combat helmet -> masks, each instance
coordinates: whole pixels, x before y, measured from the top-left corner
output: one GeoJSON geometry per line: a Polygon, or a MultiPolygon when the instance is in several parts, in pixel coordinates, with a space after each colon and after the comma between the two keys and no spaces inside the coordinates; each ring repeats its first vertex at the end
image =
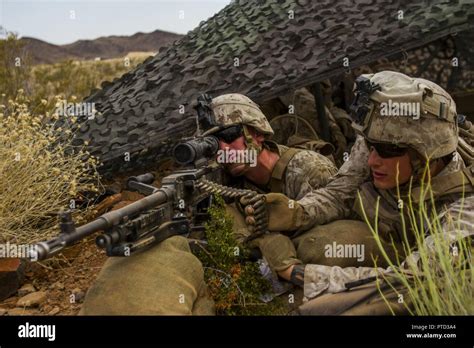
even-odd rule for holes
{"type": "Polygon", "coordinates": [[[247,127],[252,127],[264,136],[268,140],[274,133],[267,119],[256,103],[249,98],[241,94],[232,93],[219,96],[212,99],[209,95],[205,94],[198,97],[198,103],[196,107],[198,114],[199,125],[203,136],[213,135],[217,134],[224,129],[234,126],[241,126],[245,137],[245,141],[248,148],[254,148],[259,154],[263,148],[255,143],[247,127]]]}
{"type": "Polygon", "coordinates": [[[353,126],[358,133],[364,136],[367,141],[381,143],[392,144],[413,149],[425,160],[437,159],[449,155],[455,151],[458,143],[458,130],[456,108],[455,102],[447,92],[435,83],[421,78],[412,78],[401,73],[390,71],[384,71],[374,74],[363,74],[356,79],[355,99],[351,109],[354,119],[353,126]]]}
{"type": "Polygon", "coordinates": [[[267,137],[271,137],[274,133],[267,119],[256,103],[249,98],[241,94],[233,93],[219,96],[212,99],[207,95],[203,95],[198,98],[198,103],[197,107],[200,127],[204,135],[209,135],[217,132],[225,128],[235,125],[244,125],[252,127],[267,137]]]}

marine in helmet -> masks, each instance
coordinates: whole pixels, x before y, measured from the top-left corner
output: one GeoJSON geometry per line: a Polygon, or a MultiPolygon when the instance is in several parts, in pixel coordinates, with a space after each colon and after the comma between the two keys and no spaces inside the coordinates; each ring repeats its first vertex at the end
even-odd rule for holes
{"type": "MultiPolygon", "coordinates": [[[[294,149],[279,145],[270,140],[273,131],[257,104],[242,94],[225,94],[213,99],[206,95],[199,97],[196,107],[201,134],[217,136],[221,151],[254,151],[257,159],[255,164],[238,162],[221,163],[231,175],[242,179],[242,186],[264,193],[269,192],[278,192],[290,199],[296,200],[313,190],[326,185],[337,170],[334,164],[326,157],[313,151],[294,149]]],[[[168,239],[151,249],[127,258],[109,258],[104,266],[95,283],[88,292],[81,314],[214,314],[213,303],[206,294],[202,265],[197,257],[192,254],[185,237],[175,236],[168,239]],[[184,301],[178,301],[181,295],[184,301]]],[[[277,233],[271,233],[255,238],[249,246],[259,248],[274,272],[285,272],[291,265],[303,263],[297,257],[297,253],[292,240],[287,236],[277,233]]],[[[252,233],[248,227],[238,205],[227,205],[226,209],[234,219],[233,228],[237,241],[244,242],[252,233]]]]}
{"type": "Polygon", "coordinates": [[[245,96],[240,94],[225,94],[213,99],[209,106],[213,109],[211,114],[202,111],[203,107],[202,98],[197,106],[199,122],[204,135],[214,135],[220,140],[220,149],[244,149],[255,152],[258,160],[256,166],[252,167],[247,163],[223,163],[234,176],[245,176],[247,180],[257,185],[265,191],[280,192],[294,199],[301,197],[312,188],[325,185],[331,175],[335,173],[335,166],[324,156],[312,151],[293,149],[274,143],[271,139],[273,131],[267,119],[256,103],[245,96]],[[310,159],[316,163],[310,164],[306,163],[310,159]]]}
{"type": "MultiPolygon", "coordinates": [[[[363,75],[356,80],[356,96],[352,109],[355,121],[353,127],[359,135],[348,161],[339,169],[338,173],[326,187],[312,191],[290,208],[285,197],[278,194],[267,194],[267,211],[269,222],[269,230],[292,231],[304,230],[317,225],[304,235],[311,239],[320,256],[304,268],[305,294],[309,299],[324,292],[337,292],[345,289],[344,284],[374,274],[370,268],[364,269],[354,258],[346,262],[325,256],[323,246],[331,243],[344,244],[364,244],[367,258],[379,256],[377,247],[373,245],[372,233],[366,225],[365,232],[354,233],[351,226],[364,226],[366,217],[372,223],[377,222],[378,234],[387,244],[386,250],[393,250],[392,258],[407,256],[405,251],[413,247],[413,225],[403,223],[403,215],[408,222],[408,208],[410,200],[416,204],[425,204],[427,211],[437,213],[443,233],[453,240],[474,234],[474,167],[465,163],[456,149],[459,141],[456,108],[455,102],[448,93],[436,84],[421,78],[413,78],[397,72],[385,71],[374,74],[363,75]],[[422,187],[429,184],[430,194],[421,195],[422,187]],[[404,238],[404,225],[408,236],[404,238]]],[[[429,221],[422,221],[421,231],[428,231],[429,221]]]]}

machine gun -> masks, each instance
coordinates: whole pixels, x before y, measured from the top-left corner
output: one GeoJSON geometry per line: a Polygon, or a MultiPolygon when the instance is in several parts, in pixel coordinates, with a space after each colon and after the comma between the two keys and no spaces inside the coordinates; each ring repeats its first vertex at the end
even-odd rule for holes
{"type": "Polygon", "coordinates": [[[138,251],[152,246],[174,235],[186,235],[193,231],[204,229],[203,222],[207,216],[207,209],[210,205],[214,194],[219,194],[226,198],[231,198],[235,199],[254,192],[250,190],[231,188],[223,185],[223,173],[218,163],[212,160],[219,148],[218,141],[214,136],[193,138],[174,147],[173,156],[177,163],[184,165],[193,164],[193,168],[178,170],[162,179],[162,186],[158,188],[151,185],[154,180],[153,174],[149,173],[129,178],[127,182],[127,188],[145,194],[144,198],[117,210],[108,212],[93,221],[79,227],[75,226],[70,211],[64,211],[60,213],[60,234],[51,240],[40,242],[35,245],[37,260],[43,260],[50,257],[78,241],[96,233],[101,232],[96,239],[97,246],[106,250],[107,256],[128,256],[138,251]]]}

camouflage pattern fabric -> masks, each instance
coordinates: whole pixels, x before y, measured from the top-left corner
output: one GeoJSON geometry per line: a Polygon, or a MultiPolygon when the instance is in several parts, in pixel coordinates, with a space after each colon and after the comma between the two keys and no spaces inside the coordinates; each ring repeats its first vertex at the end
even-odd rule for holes
{"type": "Polygon", "coordinates": [[[384,281],[380,281],[378,285],[374,282],[356,287],[346,291],[335,293],[325,293],[311,300],[304,303],[295,311],[291,314],[298,315],[367,315],[376,316],[393,314],[398,315],[408,315],[407,306],[410,306],[410,299],[407,295],[407,290],[401,285],[394,282],[389,284],[384,281]],[[403,296],[405,303],[399,303],[400,295],[403,296]],[[379,294],[382,290],[384,298],[379,294]],[[387,304],[390,304],[391,311],[387,304]]]}
{"type": "MultiPolygon", "coordinates": [[[[346,136],[354,138],[354,133],[347,130],[347,120],[349,117],[345,111],[332,105],[332,102],[325,106],[325,111],[327,118],[331,137],[330,142],[334,145],[336,150],[334,155],[338,163],[342,163],[343,154],[347,149],[347,143],[346,136]],[[346,128],[344,133],[340,125],[346,128]],[[333,111],[337,114],[337,118],[334,116],[333,111]]],[[[318,135],[322,134],[316,109],[315,99],[312,93],[306,88],[301,88],[292,93],[279,98],[288,109],[291,104],[294,108],[294,114],[303,118],[311,124],[318,135]]],[[[305,136],[309,136],[313,139],[315,135],[309,134],[302,134],[305,136]]],[[[318,140],[318,138],[313,140],[318,140]]]]}
{"type": "MultiPolygon", "coordinates": [[[[459,153],[455,151],[458,143],[458,128],[456,118],[456,107],[452,97],[436,84],[420,78],[412,78],[397,72],[386,71],[371,75],[363,75],[356,89],[355,115],[357,119],[354,127],[358,133],[369,141],[395,144],[408,147],[418,153],[418,158],[410,157],[415,179],[413,186],[405,184],[396,189],[380,190],[373,184],[368,165],[368,149],[363,139],[359,136],[348,161],[341,168],[334,180],[327,186],[305,196],[300,202],[312,223],[325,223],[355,214],[361,221],[366,218],[373,227],[377,223],[377,230],[382,240],[394,243],[396,247],[415,247],[413,229],[418,228],[427,236],[422,247],[431,255],[435,252],[433,236],[429,235],[433,215],[437,214],[441,231],[445,239],[453,243],[474,234],[474,166],[466,167],[459,153]],[[430,179],[428,194],[423,191],[419,174],[423,167],[421,163],[448,156],[452,156],[442,170],[430,179]],[[383,108],[391,104],[412,103],[419,107],[416,113],[402,114],[384,114],[383,108]],[[417,210],[421,205],[426,213],[424,219],[415,223],[419,226],[412,226],[408,217],[410,201],[417,210]],[[365,97],[370,98],[367,103],[363,101],[365,97]],[[403,224],[402,215],[407,223],[403,224]],[[362,82],[367,83],[363,89],[362,82]]],[[[390,271],[372,268],[308,265],[305,274],[305,296],[310,299],[323,293],[337,293],[346,290],[345,284],[390,271]]],[[[416,250],[407,256],[402,253],[398,256],[407,257],[400,267],[410,265],[417,267],[420,254],[416,250]]]]}
{"type": "MultiPolygon", "coordinates": [[[[403,227],[400,218],[401,211],[403,211],[407,225],[407,239],[411,243],[414,239],[411,229],[408,209],[409,205],[408,198],[407,185],[400,188],[401,194],[400,199],[395,192],[384,190],[377,190],[371,182],[367,182],[361,185],[360,192],[362,202],[356,201],[353,209],[363,220],[363,210],[372,224],[376,219],[374,207],[377,203],[377,197],[382,197],[379,203],[378,218],[378,231],[382,239],[388,242],[393,239],[397,244],[401,244],[404,240],[404,236],[403,227]],[[399,208],[400,200],[403,201],[403,209],[399,208]]],[[[432,178],[432,186],[433,196],[436,203],[434,207],[428,198],[424,205],[427,211],[427,216],[431,216],[433,210],[441,214],[440,207],[449,206],[455,203],[459,204],[462,196],[462,187],[458,186],[457,190],[461,192],[456,192],[449,194],[444,194],[437,186],[437,182],[441,180],[447,183],[451,174],[460,173],[465,167],[463,160],[454,161],[453,159],[435,178],[432,178]]],[[[419,187],[414,187],[410,197],[414,203],[414,210],[418,210],[419,191],[419,187]]],[[[469,194],[470,186],[466,178],[466,187],[467,195],[465,199],[470,202],[469,194]]],[[[428,230],[430,221],[424,220],[424,230],[428,230]]],[[[453,191],[453,186],[449,188],[453,191]]],[[[447,214],[444,210],[442,214],[447,214]]],[[[463,227],[462,223],[459,227],[463,227]]]]}
{"type": "MultiPolygon", "coordinates": [[[[298,200],[313,190],[323,187],[328,184],[332,176],[336,175],[337,169],[333,163],[326,157],[316,152],[305,150],[301,150],[296,154],[288,164],[285,177],[285,189],[282,193],[291,199],[298,200]]],[[[281,150],[287,149],[287,147],[280,145],[281,150]]]]}
{"type": "MultiPolygon", "coordinates": [[[[302,205],[313,223],[325,223],[333,220],[345,218],[350,215],[354,216],[353,208],[357,192],[360,185],[365,182],[371,184],[367,162],[368,149],[359,137],[350,157],[330,184],[325,187],[312,192],[299,201],[302,205]]],[[[467,188],[463,199],[462,193],[442,195],[442,192],[438,192],[435,209],[439,215],[442,230],[446,237],[453,241],[467,236],[474,235],[474,194],[468,190],[469,185],[466,181],[467,188]]],[[[375,269],[368,269],[329,267],[318,265],[312,265],[305,274],[305,278],[308,282],[305,286],[305,297],[310,298],[323,292],[337,292],[341,290],[346,282],[359,280],[376,271],[375,269]]],[[[462,160],[453,161],[440,172],[435,178],[442,178],[457,172],[465,167],[462,160]]],[[[416,264],[419,254],[415,251],[407,257],[406,261],[416,264]]],[[[374,206],[369,204],[366,207],[366,213],[374,219],[374,206]]],[[[428,236],[425,243],[427,248],[434,250],[432,237],[428,236]]],[[[394,194],[387,191],[381,197],[382,201],[388,195],[394,194]]],[[[432,191],[437,191],[435,186],[432,191]]],[[[390,231],[394,233],[399,231],[390,231]]]]}
{"type": "Polygon", "coordinates": [[[305,267],[305,279],[304,290],[306,298],[313,298],[326,291],[330,293],[338,293],[346,290],[345,284],[355,280],[364,279],[375,276],[380,276],[388,272],[382,268],[362,267],[348,267],[342,268],[338,266],[334,266],[316,265],[312,264],[305,267]]]}
{"type": "MultiPolygon", "coordinates": [[[[295,154],[288,164],[285,172],[284,189],[282,193],[291,199],[298,200],[308,193],[312,191],[325,186],[330,180],[332,176],[336,174],[337,170],[333,163],[326,157],[318,153],[306,150],[301,150],[295,154]]],[[[267,260],[272,270],[277,272],[285,269],[294,264],[298,264],[302,263],[297,257],[297,252],[289,236],[278,233],[271,233],[258,238],[251,243],[250,247],[259,247],[263,255],[267,260]]],[[[240,212],[235,208],[229,208],[228,212],[234,217],[234,233],[236,234],[237,240],[242,242],[250,233],[240,212]]],[[[280,154],[289,148],[278,144],[278,151],[280,154]]],[[[249,188],[253,188],[252,184],[249,188]]]]}
{"type": "Polygon", "coordinates": [[[458,127],[456,119],[456,104],[450,95],[444,90],[433,82],[419,78],[413,78],[398,72],[383,71],[375,74],[361,75],[369,79],[371,83],[378,85],[380,90],[375,90],[370,96],[370,100],[368,104],[369,110],[363,121],[359,120],[354,125],[356,131],[370,141],[392,143],[402,146],[408,146],[425,158],[436,159],[450,154],[455,151],[458,143],[458,127]]]}
{"type": "MultiPolygon", "coordinates": [[[[109,258],[100,273],[95,283],[88,291],[81,313],[83,315],[181,315],[211,315],[215,313],[214,302],[207,294],[201,262],[190,251],[187,240],[183,237],[175,236],[148,250],[126,258],[109,258]]],[[[306,193],[323,186],[329,182],[330,176],[336,173],[336,168],[332,162],[322,155],[310,151],[302,150],[295,155],[289,163],[285,175],[285,193],[296,200],[306,193]]],[[[268,243],[266,250],[279,258],[276,262],[293,264],[292,255],[295,251],[291,240],[285,236],[275,234],[277,243],[268,243]]],[[[229,205],[227,209],[234,217],[234,232],[238,240],[249,234],[243,216],[229,205]]],[[[286,148],[281,147],[281,152],[286,148]]]]}
{"type": "Polygon", "coordinates": [[[247,97],[241,94],[232,93],[230,94],[224,94],[213,99],[211,104],[216,122],[218,126],[209,130],[205,130],[204,135],[212,134],[222,128],[234,125],[246,125],[252,127],[264,135],[269,136],[273,136],[273,131],[267,119],[260,109],[259,106],[247,97]]]}
{"type": "Polygon", "coordinates": [[[358,136],[347,161],[341,167],[333,179],[325,187],[312,191],[297,202],[302,205],[305,211],[308,216],[309,222],[305,229],[309,229],[312,225],[323,225],[337,219],[345,219],[350,217],[354,217],[352,210],[359,186],[363,184],[369,178],[370,172],[367,163],[369,153],[362,136],[358,136]]]}
{"type": "MultiPolygon", "coordinates": [[[[467,31],[473,27],[472,18],[474,11],[471,0],[429,2],[418,0],[387,1],[382,3],[367,1],[356,4],[350,0],[286,1],[271,0],[259,2],[257,6],[254,1],[234,1],[169,47],[113,82],[106,82],[85,101],[95,103],[100,115],[93,120],[81,119],[76,139],[78,147],[89,141],[88,150],[103,162],[102,173],[111,173],[147,167],[166,158],[174,144],[168,140],[192,135],[196,129],[195,114],[189,103],[204,91],[216,95],[238,91],[249,96],[258,103],[277,97],[292,90],[332,77],[387,56],[400,57],[401,52],[415,53],[416,48],[432,41],[433,45],[420,54],[413,54],[408,66],[426,67],[430,78],[449,81],[455,88],[472,89],[472,34],[460,40],[467,31]],[[459,67],[453,67],[451,57],[440,61],[437,54],[443,51],[443,42],[437,42],[439,38],[445,38],[447,33],[456,34],[456,55],[459,59],[459,67]],[[399,21],[396,14],[403,7],[405,18],[399,21]],[[123,161],[125,151],[130,153],[131,161],[123,161]],[[344,57],[350,59],[350,67],[342,65],[344,57]],[[185,106],[185,114],[180,114],[180,105],[185,106]],[[418,56],[426,57],[421,65],[418,56]],[[235,58],[239,58],[239,64],[235,65],[235,58]],[[288,14],[293,11],[294,17],[288,14]]],[[[426,72],[420,68],[415,75],[426,77],[426,72]]]]}

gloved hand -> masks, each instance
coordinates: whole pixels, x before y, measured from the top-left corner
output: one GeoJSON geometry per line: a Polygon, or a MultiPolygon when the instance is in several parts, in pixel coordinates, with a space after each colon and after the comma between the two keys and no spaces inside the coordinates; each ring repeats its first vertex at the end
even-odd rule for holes
{"type": "Polygon", "coordinates": [[[268,231],[275,232],[295,231],[303,226],[305,217],[303,207],[295,201],[280,193],[270,193],[265,195],[266,197],[266,203],[268,218],[268,231]]]}
{"type": "Polygon", "coordinates": [[[252,232],[259,235],[267,231],[276,232],[294,231],[298,229],[303,225],[304,217],[304,211],[301,205],[282,194],[278,193],[271,193],[264,195],[248,195],[241,198],[240,203],[242,204],[246,222],[252,232]]]}

